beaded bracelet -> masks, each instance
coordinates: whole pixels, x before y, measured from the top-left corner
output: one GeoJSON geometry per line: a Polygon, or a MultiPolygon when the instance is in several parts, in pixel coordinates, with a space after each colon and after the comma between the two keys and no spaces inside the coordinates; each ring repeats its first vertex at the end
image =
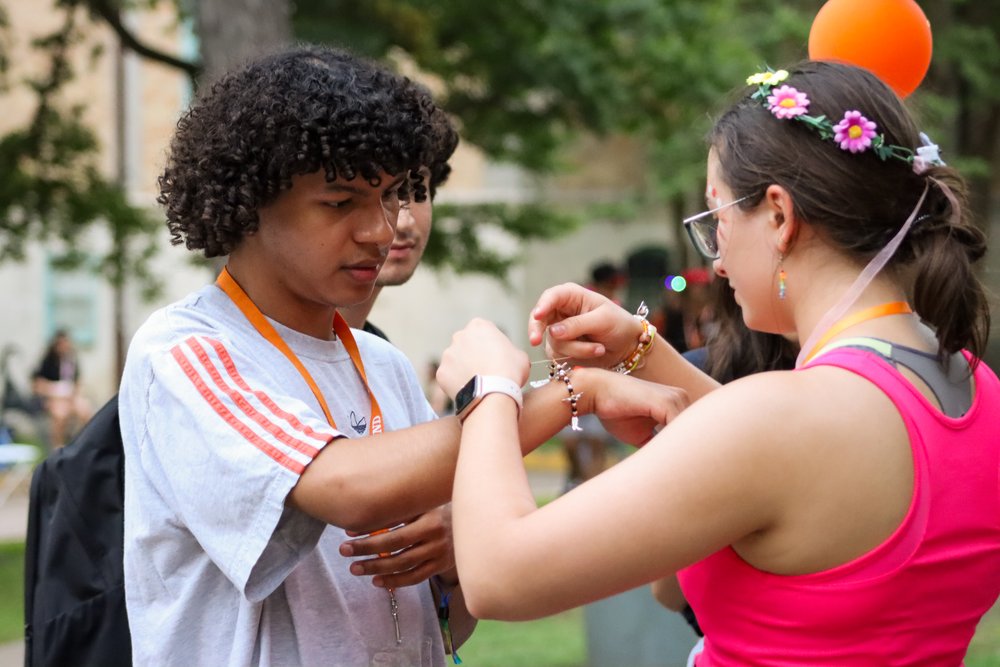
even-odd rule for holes
{"type": "Polygon", "coordinates": [[[570,367],[564,363],[554,363],[550,367],[550,374],[565,383],[569,395],[561,401],[569,403],[571,411],[571,419],[570,423],[572,431],[583,431],[579,424],[579,415],[577,405],[578,400],[582,396],[582,392],[575,392],[570,377],[570,367]]]}
{"type": "Polygon", "coordinates": [[[656,334],[656,327],[648,322],[646,318],[649,311],[644,301],[639,304],[636,314],[632,316],[640,321],[642,326],[642,332],[639,337],[636,348],[622,361],[609,370],[628,375],[635,370],[640,367],[645,356],[651,350],[656,334]]]}

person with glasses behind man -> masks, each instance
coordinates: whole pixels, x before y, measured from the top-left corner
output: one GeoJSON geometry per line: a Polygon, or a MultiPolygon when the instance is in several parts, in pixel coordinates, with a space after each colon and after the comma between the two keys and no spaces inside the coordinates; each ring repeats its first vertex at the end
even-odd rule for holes
{"type": "MultiPolygon", "coordinates": [[[[456,557],[470,611],[478,617],[514,620],[549,614],[654,581],[665,587],[678,580],[707,637],[697,667],[748,665],[960,665],[980,618],[1000,596],[1000,438],[1000,380],[981,360],[989,329],[988,303],[974,268],[985,252],[984,234],[969,220],[959,173],[946,166],[893,92],[868,71],[840,63],[805,62],[792,69],[753,75],[741,99],[720,117],[710,135],[707,174],[710,210],[687,223],[696,246],[725,277],[750,329],[792,335],[802,343],[795,370],[757,373],[720,387],[662,342],[646,321],[575,285],[546,290],[532,311],[528,334],[557,360],[550,383],[538,389],[563,422],[593,411],[623,439],[645,446],[621,464],[539,509],[529,494],[518,450],[517,411],[505,396],[481,402],[465,419],[453,497],[456,557]],[[666,382],[683,389],[690,404],[662,392],[666,382]],[[637,403],[648,409],[644,419],[634,419],[637,403]],[[544,560],[544,577],[531,567],[544,560]]],[[[528,372],[527,356],[487,322],[475,321],[455,336],[438,369],[440,383],[453,394],[471,377],[498,376],[523,382],[528,372]]]]}

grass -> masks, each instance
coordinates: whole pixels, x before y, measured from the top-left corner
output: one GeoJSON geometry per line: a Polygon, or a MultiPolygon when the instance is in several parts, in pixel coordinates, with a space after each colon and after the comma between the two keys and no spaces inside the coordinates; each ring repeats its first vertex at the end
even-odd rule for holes
{"type": "MultiPolygon", "coordinates": [[[[509,667],[519,665],[530,665],[534,667],[583,667],[586,663],[586,640],[583,614],[580,608],[536,621],[512,623],[489,621],[480,622],[473,636],[458,652],[467,667],[509,667]]],[[[23,636],[23,576],[24,543],[20,542],[0,543],[0,643],[20,640],[23,636]]],[[[982,619],[965,662],[966,667],[1000,667],[1000,603],[982,619]]]]}
{"type": "Polygon", "coordinates": [[[458,652],[464,664],[470,667],[510,667],[520,665],[530,665],[534,667],[580,667],[586,664],[586,652],[583,613],[580,608],[536,621],[511,623],[495,621],[481,621],[477,626],[475,633],[458,652]]]}
{"type": "MultiPolygon", "coordinates": [[[[458,652],[464,663],[470,667],[509,667],[515,665],[531,665],[535,667],[583,667],[587,664],[586,655],[585,629],[582,611],[578,609],[555,616],[526,623],[507,623],[492,621],[480,621],[473,636],[458,652]]],[[[965,667],[1000,667],[1000,604],[997,604],[981,621],[965,661],[965,667]]]]}
{"type": "Polygon", "coordinates": [[[23,638],[24,634],[24,616],[23,612],[24,590],[24,542],[19,542],[0,543],[0,643],[7,642],[23,638]]]}
{"type": "Polygon", "coordinates": [[[996,604],[994,608],[983,617],[977,629],[965,663],[966,667],[1000,667],[1000,604],[996,604]]]}

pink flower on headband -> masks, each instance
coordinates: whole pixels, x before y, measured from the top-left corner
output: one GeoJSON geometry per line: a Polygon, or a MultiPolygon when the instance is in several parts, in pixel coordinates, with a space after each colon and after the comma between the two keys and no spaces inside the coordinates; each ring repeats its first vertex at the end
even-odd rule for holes
{"type": "Polygon", "coordinates": [[[848,150],[853,153],[863,152],[872,145],[872,140],[876,135],[877,125],[863,116],[856,110],[846,112],[842,121],[833,128],[835,134],[834,141],[839,143],[842,150],[848,150]]]}
{"type": "Polygon", "coordinates": [[[769,109],[777,118],[782,119],[792,118],[805,114],[810,103],[807,95],[788,85],[784,85],[776,89],[767,98],[769,109]]]}

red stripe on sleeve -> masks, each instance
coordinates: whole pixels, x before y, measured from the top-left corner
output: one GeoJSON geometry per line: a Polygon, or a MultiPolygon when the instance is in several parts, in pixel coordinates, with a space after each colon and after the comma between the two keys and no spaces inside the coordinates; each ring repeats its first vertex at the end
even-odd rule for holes
{"type": "Polygon", "coordinates": [[[226,407],[203,381],[193,366],[185,356],[179,345],[172,348],[171,353],[185,374],[195,387],[198,392],[221,418],[248,441],[279,464],[301,476],[306,467],[261,438],[243,423],[226,407]]]}
{"type": "Polygon", "coordinates": [[[246,392],[250,392],[278,417],[285,420],[295,428],[305,435],[326,443],[334,436],[330,433],[318,432],[309,426],[303,423],[293,414],[283,410],[264,392],[252,389],[245,381],[237,370],[231,357],[222,343],[218,340],[206,338],[205,340],[213,347],[227,372],[239,388],[246,392]]]}
{"type": "MultiPolygon", "coordinates": [[[[230,387],[225,381],[205,349],[195,337],[190,337],[186,342],[190,347],[201,364],[218,389],[229,397],[240,409],[247,416],[282,443],[312,458],[318,453],[319,449],[313,445],[302,441],[287,432],[268,418],[247,401],[244,395],[230,387]]],[[[332,432],[323,439],[324,444],[333,437],[332,432]]],[[[255,396],[259,392],[252,392],[255,396]]]]}

